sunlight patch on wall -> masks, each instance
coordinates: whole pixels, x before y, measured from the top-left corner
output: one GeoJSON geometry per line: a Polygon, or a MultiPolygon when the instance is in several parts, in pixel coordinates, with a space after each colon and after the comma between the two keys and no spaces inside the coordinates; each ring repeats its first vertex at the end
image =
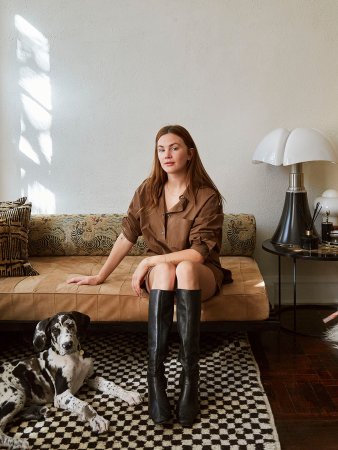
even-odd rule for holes
{"type": "Polygon", "coordinates": [[[44,74],[38,74],[31,69],[27,67],[20,68],[20,77],[19,84],[22,88],[25,91],[38,103],[47,110],[51,111],[51,90],[50,81],[49,77],[44,74]]]}
{"type": "Polygon", "coordinates": [[[24,114],[26,118],[29,122],[37,131],[41,130],[43,131],[50,130],[51,124],[51,114],[38,104],[35,100],[24,94],[21,94],[21,100],[24,114]]]}
{"type": "Polygon", "coordinates": [[[50,133],[48,131],[46,132],[40,132],[38,139],[41,150],[46,159],[49,164],[51,164],[53,151],[52,150],[52,141],[50,133]]]}
{"type": "Polygon", "coordinates": [[[19,150],[28,158],[35,163],[35,164],[40,165],[40,161],[38,156],[36,152],[33,149],[31,145],[27,139],[25,137],[21,136],[20,138],[19,145],[19,150]]]}
{"type": "Polygon", "coordinates": [[[53,155],[53,146],[51,134],[52,116],[52,92],[50,78],[50,52],[48,39],[25,19],[17,14],[14,21],[17,32],[17,43],[16,54],[19,67],[19,81],[21,105],[20,134],[18,149],[22,156],[20,169],[22,185],[21,194],[27,195],[32,204],[32,213],[55,213],[55,196],[48,186],[48,180],[51,170],[53,155]]]}
{"type": "MultiPolygon", "coordinates": [[[[34,213],[39,214],[51,214],[55,213],[55,195],[49,190],[39,183],[40,182],[35,181],[32,185],[29,185],[27,193],[29,201],[31,201],[33,206],[35,205],[34,213]]],[[[20,195],[24,195],[23,191],[20,195]]]]}

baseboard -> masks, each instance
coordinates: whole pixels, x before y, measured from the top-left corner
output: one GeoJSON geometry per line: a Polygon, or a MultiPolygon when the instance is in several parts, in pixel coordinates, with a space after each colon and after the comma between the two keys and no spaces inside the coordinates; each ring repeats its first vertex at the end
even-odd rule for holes
{"type": "MultiPolygon", "coordinates": [[[[338,308],[338,281],[322,281],[324,280],[319,281],[302,277],[301,279],[297,279],[296,291],[297,297],[297,304],[302,304],[337,305],[338,308]]],[[[275,308],[278,304],[278,295],[279,291],[278,282],[278,277],[268,277],[265,282],[270,302],[275,308]]],[[[281,295],[281,299],[282,305],[288,305],[293,304],[294,298],[294,290],[293,281],[289,279],[282,282],[281,295]]]]}

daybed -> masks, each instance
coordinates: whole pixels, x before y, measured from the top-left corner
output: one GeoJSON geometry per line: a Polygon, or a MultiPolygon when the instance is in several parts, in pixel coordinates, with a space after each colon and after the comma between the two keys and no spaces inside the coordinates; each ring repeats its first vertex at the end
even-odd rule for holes
{"type": "MultiPolygon", "coordinates": [[[[100,214],[80,215],[32,215],[30,222],[28,243],[29,261],[39,276],[0,277],[0,320],[3,324],[8,322],[37,321],[50,316],[59,311],[76,310],[88,314],[93,322],[118,323],[147,322],[148,300],[146,293],[140,299],[135,295],[131,287],[131,275],[146,251],[145,243],[140,238],[129,254],[114,272],[103,284],[96,286],[80,286],[65,283],[68,278],[77,274],[95,274],[104,262],[114,242],[121,230],[122,214],[100,214]]],[[[201,322],[248,321],[262,321],[269,317],[269,303],[263,279],[257,264],[253,257],[256,238],[256,225],[254,216],[249,214],[226,214],[224,219],[221,261],[223,266],[232,271],[233,283],[224,285],[220,293],[202,304],[201,322]]]]}

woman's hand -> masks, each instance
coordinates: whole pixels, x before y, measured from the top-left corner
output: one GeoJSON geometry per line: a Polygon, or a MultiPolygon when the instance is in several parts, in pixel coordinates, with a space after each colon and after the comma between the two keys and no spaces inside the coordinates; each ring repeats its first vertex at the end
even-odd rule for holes
{"type": "Polygon", "coordinates": [[[132,277],[132,287],[136,294],[136,295],[140,297],[142,293],[142,289],[141,286],[150,267],[149,262],[147,257],[140,262],[135,271],[132,277]]]}
{"type": "Polygon", "coordinates": [[[102,283],[103,282],[99,279],[98,275],[89,276],[79,275],[81,276],[74,277],[70,279],[67,280],[68,285],[69,284],[86,285],[97,285],[102,283]]]}

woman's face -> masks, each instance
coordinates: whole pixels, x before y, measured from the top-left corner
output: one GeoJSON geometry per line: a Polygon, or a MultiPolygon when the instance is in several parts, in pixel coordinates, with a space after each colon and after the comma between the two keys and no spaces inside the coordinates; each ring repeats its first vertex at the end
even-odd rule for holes
{"type": "Polygon", "coordinates": [[[182,138],[172,133],[168,133],[160,137],[157,143],[157,152],[160,164],[163,170],[168,174],[185,174],[187,170],[187,163],[191,158],[192,154],[192,150],[187,147],[182,138]]]}

